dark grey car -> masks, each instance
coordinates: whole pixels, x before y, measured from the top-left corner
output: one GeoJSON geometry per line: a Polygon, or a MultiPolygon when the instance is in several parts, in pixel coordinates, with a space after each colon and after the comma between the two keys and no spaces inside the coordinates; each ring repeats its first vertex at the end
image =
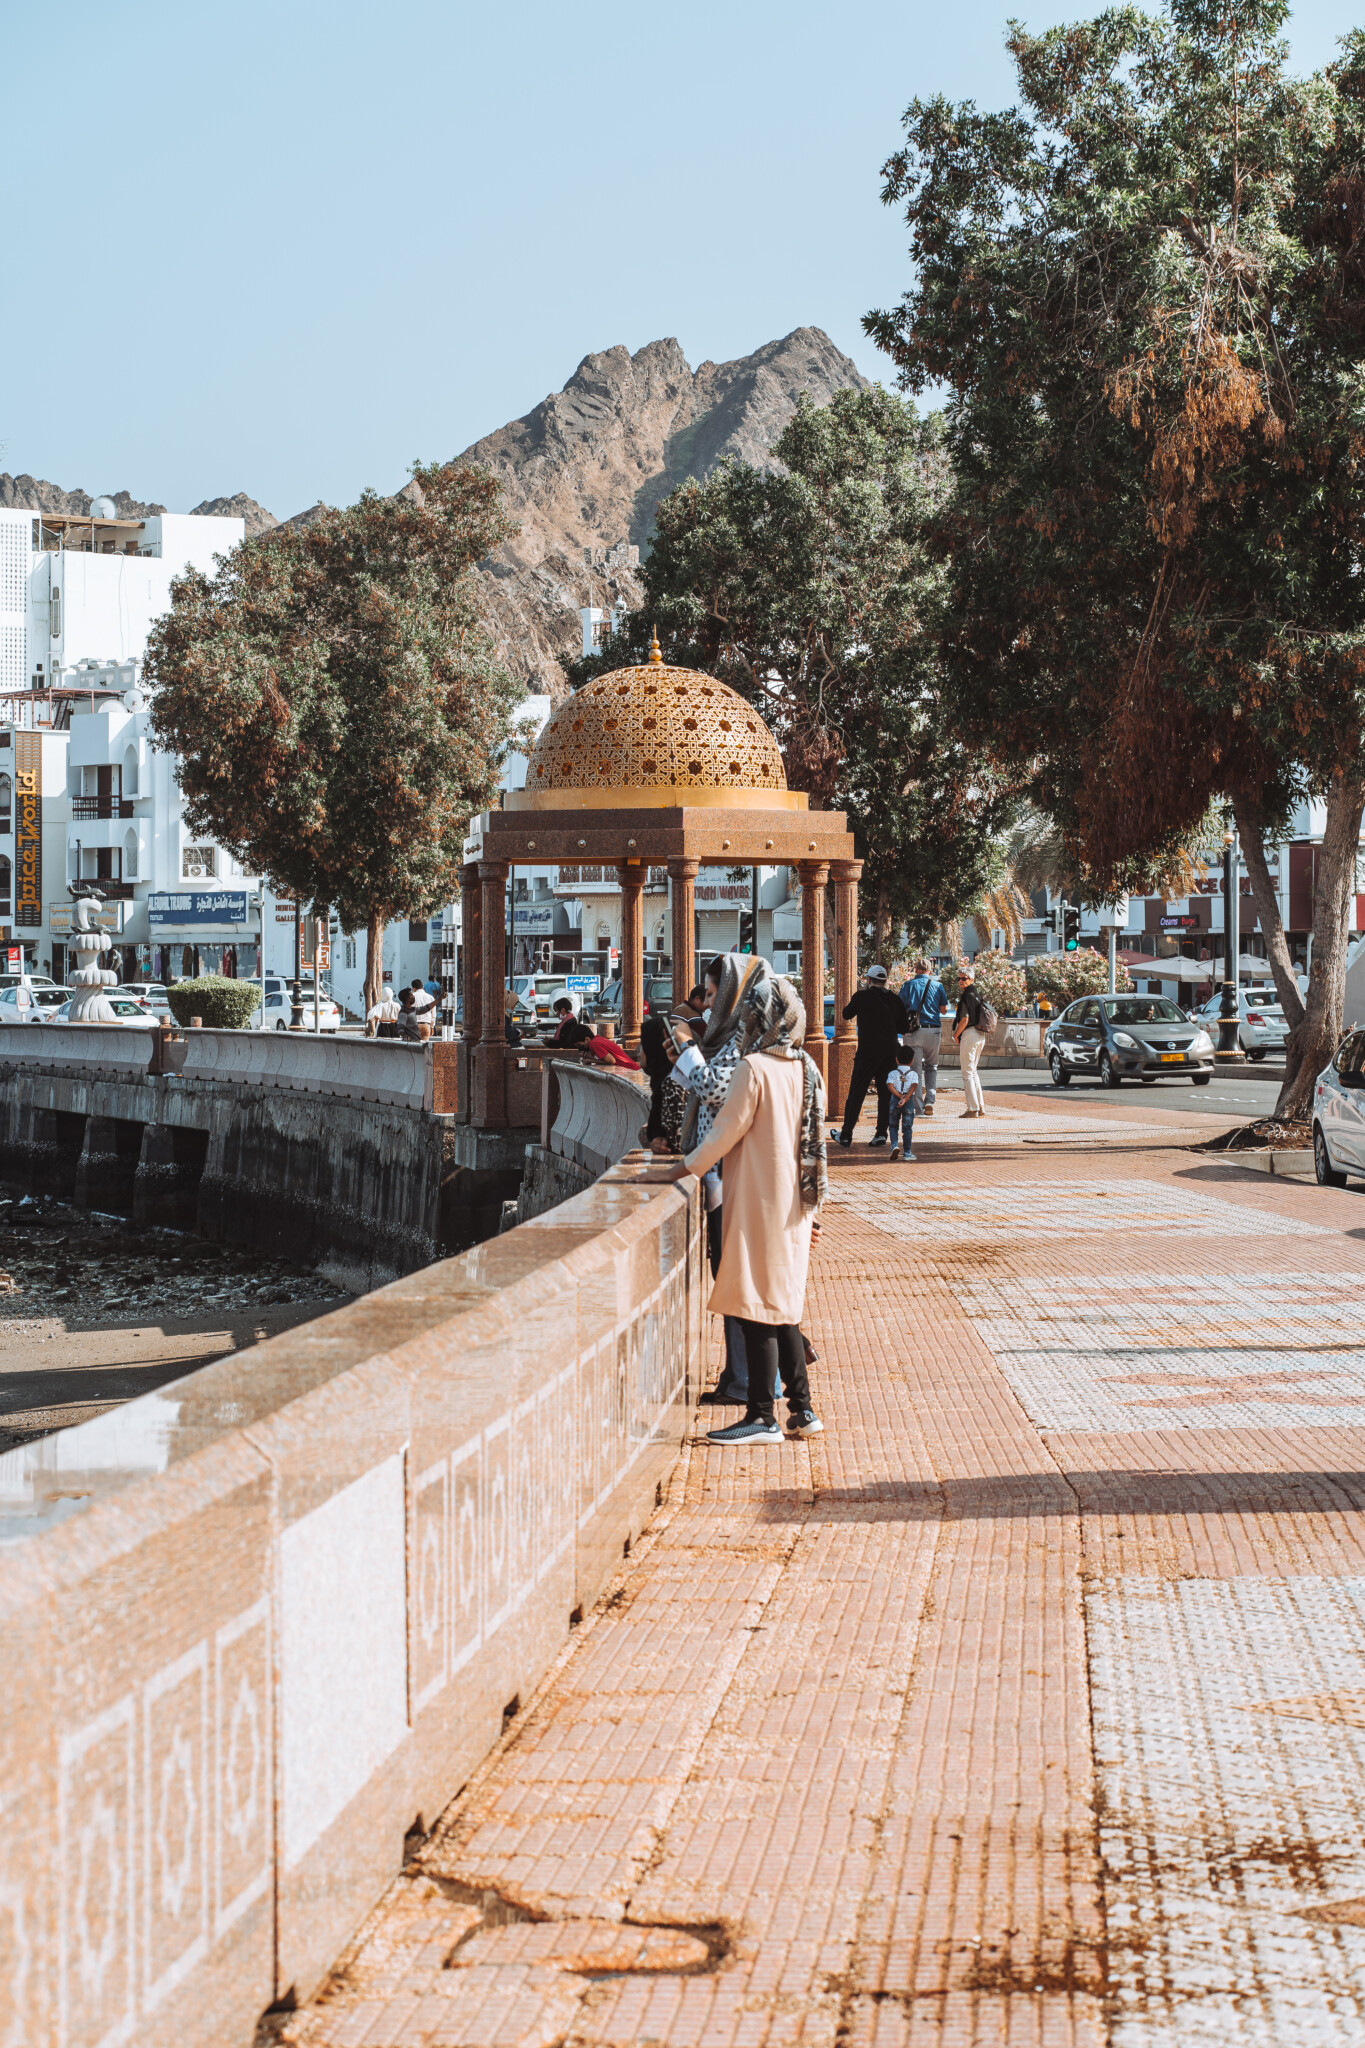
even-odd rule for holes
{"type": "Polygon", "coordinates": [[[1105,1085],[1117,1088],[1125,1078],[1138,1078],[1148,1084],[1163,1076],[1188,1078],[1197,1086],[1208,1085],[1214,1066],[1214,1044],[1208,1033],[1166,997],[1129,995],[1086,997],[1070,1005],[1045,1033],[1044,1044],[1055,1086],[1066,1086],[1075,1074],[1092,1074],[1105,1085]]]}

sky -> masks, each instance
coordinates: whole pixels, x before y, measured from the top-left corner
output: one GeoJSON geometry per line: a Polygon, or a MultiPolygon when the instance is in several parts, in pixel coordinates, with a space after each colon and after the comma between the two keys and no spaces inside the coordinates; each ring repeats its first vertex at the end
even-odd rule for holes
{"type": "MultiPolygon", "coordinates": [[[[904,222],[880,203],[880,173],[910,99],[937,93],[1003,107],[1015,98],[1003,34],[1011,12],[1036,30],[1098,7],[989,0],[842,0],[693,0],[690,6],[465,5],[463,0],[236,0],[233,6],[66,0],[61,8],[12,8],[6,25],[8,213],[0,342],[0,470],[187,508],[242,489],[278,516],[400,484],[413,460],[444,460],[561,387],[587,353],[674,335],[691,363],[734,358],[801,325],[822,326],[868,377],[891,382],[890,369],[860,331],[863,313],[894,302],[909,280],[904,222]]],[[[1325,64],[1365,0],[1303,0],[1289,22],[1295,69],[1325,64]]]]}

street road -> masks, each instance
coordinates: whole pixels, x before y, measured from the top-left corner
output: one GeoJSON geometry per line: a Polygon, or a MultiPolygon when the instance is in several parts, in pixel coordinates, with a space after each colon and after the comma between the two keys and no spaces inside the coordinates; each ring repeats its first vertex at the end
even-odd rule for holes
{"type": "MultiPolygon", "coordinates": [[[[1208,1116],[1227,1116],[1231,1122],[1271,1114],[1281,1087],[1278,1079],[1262,1080],[1243,1073],[1221,1077],[1216,1074],[1208,1087],[1199,1089],[1184,1081],[1159,1081],[1148,1087],[1126,1084],[1119,1090],[1107,1090],[1094,1080],[1073,1081],[1067,1089],[1057,1089],[1046,1070],[1001,1069],[984,1072],[981,1077],[988,1101],[992,1094],[1006,1092],[1054,1098],[1059,1109],[1069,1103],[1102,1097],[1108,1105],[1140,1101],[1149,1106],[1159,1105],[1163,1112],[1188,1112],[1208,1116]]],[[[960,1071],[941,1067],[939,1077],[940,1095],[946,1090],[961,1091],[960,1071]]]]}

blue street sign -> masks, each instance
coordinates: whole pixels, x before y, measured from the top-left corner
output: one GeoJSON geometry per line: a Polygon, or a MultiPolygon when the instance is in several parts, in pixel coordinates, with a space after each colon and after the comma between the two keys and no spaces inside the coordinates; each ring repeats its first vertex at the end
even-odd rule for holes
{"type": "Polygon", "coordinates": [[[600,977],[593,975],[570,975],[566,977],[567,992],[579,994],[594,994],[600,991],[600,977]]]}

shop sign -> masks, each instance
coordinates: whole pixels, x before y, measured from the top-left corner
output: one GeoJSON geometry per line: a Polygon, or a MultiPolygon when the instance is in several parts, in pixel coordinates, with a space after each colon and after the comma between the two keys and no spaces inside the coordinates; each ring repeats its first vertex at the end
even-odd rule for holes
{"type": "Polygon", "coordinates": [[[514,906],[514,935],[552,936],[554,925],[554,905],[532,906],[523,903],[514,906]]]}
{"type": "Polygon", "coordinates": [[[752,891],[749,880],[722,879],[714,881],[704,881],[699,879],[694,886],[694,902],[696,908],[751,909],[752,891]]]}
{"type": "Polygon", "coordinates": [[[41,927],[43,922],[42,897],[42,744],[40,735],[19,732],[15,736],[15,768],[16,900],[14,922],[19,927],[41,927]]]}
{"type": "Polygon", "coordinates": [[[1199,929],[1200,921],[1196,915],[1191,915],[1162,916],[1159,921],[1161,930],[1172,930],[1199,929]]]}
{"type": "MultiPolygon", "coordinates": [[[[96,927],[112,933],[122,933],[125,922],[125,913],[129,907],[126,901],[120,900],[91,906],[87,910],[87,919],[93,921],[96,927]]],[[[73,927],[74,903],[58,904],[49,904],[48,927],[53,938],[67,938],[73,927]]],[[[98,887],[98,883],[92,880],[91,887],[98,887]]]]}
{"type": "Polygon", "coordinates": [[[148,898],[149,925],[153,931],[171,928],[244,924],[247,920],[247,893],[243,891],[190,891],[177,893],[152,894],[148,898]]]}

